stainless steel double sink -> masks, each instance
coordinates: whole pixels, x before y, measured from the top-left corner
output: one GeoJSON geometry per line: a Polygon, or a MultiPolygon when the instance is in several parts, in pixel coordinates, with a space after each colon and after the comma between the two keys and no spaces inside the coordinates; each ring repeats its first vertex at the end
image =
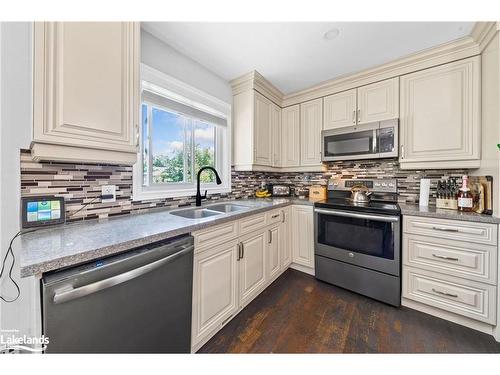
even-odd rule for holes
{"type": "Polygon", "coordinates": [[[235,212],[250,209],[250,207],[245,206],[232,203],[220,203],[198,208],[193,208],[173,211],[169,213],[173,215],[178,216],[189,219],[199,219],[235,212]]]}

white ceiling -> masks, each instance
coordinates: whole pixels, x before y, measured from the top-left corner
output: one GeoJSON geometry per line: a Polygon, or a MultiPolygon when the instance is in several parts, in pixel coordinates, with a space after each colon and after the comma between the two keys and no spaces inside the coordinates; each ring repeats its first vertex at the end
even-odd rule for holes
{"type": "Polygon", "coordinates": [[[256,69],[285,94],[297,91],[336,77],[374,67],[397,58],[468,35],[474,26],[474,22],[321,22],[259,23],[207,23],[185,22],[144,22],[143,28],[174,48],[191,58],[226,80],[230,80],[256,69]],[[323,39],[323,34],[333,28],[338,28],[340,32],[339,36],[332,40],[323,39]]]}

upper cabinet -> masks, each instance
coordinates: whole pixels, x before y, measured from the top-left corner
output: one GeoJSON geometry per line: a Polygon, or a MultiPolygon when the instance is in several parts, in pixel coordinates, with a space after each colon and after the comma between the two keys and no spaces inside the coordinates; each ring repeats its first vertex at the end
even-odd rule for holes
{"type": "Polygon", "coordinates": [[[34,113],[32,155],[35,160],[78,161],[134,164],[137,156],[140,97],[139,75],[140,55],[140,24],[131,22],[48,22],[34,24],[34,113]]]}
{"type": "Polygon", "coordinates": [[[324,129],[330,129],[392,119],[399,117],[399,80],[397,77],[357,88],[331,95],[324,98],[324,129]]]}
{"type": "Polygon", "coordinates": [[[346,126],[351,126],[356,124],[356,111],[357,107],[356,98],[356,89],[338,93],[324,98],[324,130],[333,129],[346,126]]]}
{"type": "Polygon", "coordinates": [[[399,117],[399,78],[393,78],[365,86],[359,87],[357,90],[357,123],[362,124],[379,121],[393,119],[399,117]]]}
{"type": "Polygon", "coordinates": [[[401,167],[406,169],[433,168],[474,168],[480,166],[480,55],[409,74],[401,77],[401,101],[400,136],[401,142],[400,159],[401,167]]]}
{"type": "Polygon", "coordinates": [[[247,90],[233,96],[233,160],[236,170],[254,170],[263,167],[272,167],[281,165],[281,146],[278,141],[281,136],[281,108],[260,93],[254,90],[247,90]]]}
{"type": "Polygon", "coordinates": [[[322,142],[321,137],[321,132],[323,128],[323,99],[321,98],[300,104],[300,162],[302,166],[313,166],[321,164],[321,146],[322,142]]]}
{"type": "Polygon", "coordinates": [[[300,166],[300,105],[293,105],[295,106],[287,107],[282,109],[282,140],[281,144],[282,150],[282,167],[296,167],[300,166]]]}

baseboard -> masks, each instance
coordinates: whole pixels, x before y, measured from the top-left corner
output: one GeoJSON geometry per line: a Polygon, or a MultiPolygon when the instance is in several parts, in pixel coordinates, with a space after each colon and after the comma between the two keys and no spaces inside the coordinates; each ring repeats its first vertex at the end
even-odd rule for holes
{"type": "Polygon", "coordinates": [[[406,298],[402,298],[402,306],[404,306],[439,318],[450,321],[457,324],[462,325],[475,330],[494,336],[494,331],[495,327],[486,323],[481,322],[468,318],[449,312],[414,301],[406,298]]]}
{"type": "Polygon", "coordinates": [[[310,275],[315,276],[315,272],[314,268],[309,267],[301,265],[296,263],[292,263],[289,267],[298,271],[303,272],[310,275]]]}

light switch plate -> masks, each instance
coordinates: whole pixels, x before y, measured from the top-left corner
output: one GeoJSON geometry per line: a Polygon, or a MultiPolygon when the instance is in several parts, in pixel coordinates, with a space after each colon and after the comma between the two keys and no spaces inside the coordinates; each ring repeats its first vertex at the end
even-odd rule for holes
{"type": "Polygon", "coordinates": [[[101,199],[101,202],[105,203],[108,202],[115,202],[116,200],[116,185],[103,185],[102,188],[102,196],[111,195],[114,197],[107,199],[101,199]]]}

